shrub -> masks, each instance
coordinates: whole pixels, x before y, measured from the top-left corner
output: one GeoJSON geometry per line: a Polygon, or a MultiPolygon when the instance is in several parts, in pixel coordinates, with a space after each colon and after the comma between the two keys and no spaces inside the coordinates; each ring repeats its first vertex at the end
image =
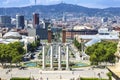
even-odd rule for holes
{"type": "Polygon", "coordinates": [[[12,78],[9,80],[30,80],[30,78],[12,78]]]}
{"type": "Polygon", "coordinates": [[[80,78],[80,80],[106,80],[108,79],[104,79],[92,78],[80,78]]]}
{"type": "Polygon", "coordinates": [[[110,72],[108,74],[107,72],[107,76],[109,77],[109,80],[112,80],[112,73],[110,72]]]}

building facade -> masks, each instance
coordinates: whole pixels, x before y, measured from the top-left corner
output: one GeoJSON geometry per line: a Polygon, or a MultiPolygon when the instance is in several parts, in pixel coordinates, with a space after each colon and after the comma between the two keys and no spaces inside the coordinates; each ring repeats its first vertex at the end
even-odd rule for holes
{"type": "Polygon", "coordinates": [[[3,15],[5,16],[1,15],[3,16],[0,16],[0,24],[4,25],[2,26],[7,26],[11,25],[11,17],[9,16],[3,15]]]}
{"type": "Polygon", "coordinates": [[[92,30],[87,29],[83,30],[67,30],[66,33],[66,38],[74,38],[75,35],[95,35],[99,32],[96,30],[92,30]]]}
{"type": "Polygon", "coordinates": [[[20,14],[16,15],[16,28],[24,29],[25,24],[24,23],[24,16],[22,15],[18,15],[20,14]]]}
{"type": "Polygon", "coordinates": [[[39,14],[37,13],[33,13],[33,26],[35,29],[38,24],[39,26],[39,14]]]}
{"type": "Polygon", "coordinates": [[[36,28],[36,35],[37,35],[41,38],[39,39],[45,40],[43,39],[48,39],[48,27],[50,24],[50,20],[44,20],[44,24],[46,25],[42,26],[39,26],[39,24],[36,28]]]}

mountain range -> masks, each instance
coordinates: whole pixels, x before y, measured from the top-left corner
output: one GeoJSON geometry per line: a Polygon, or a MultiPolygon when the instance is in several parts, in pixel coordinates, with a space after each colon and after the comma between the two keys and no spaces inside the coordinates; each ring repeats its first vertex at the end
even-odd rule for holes
{"type": "Polygon", "coordinates": [[[112,17],[113,16],[120,16],[120,7],[116,7],[112,8],[114,7],[102,9],[94,8],[89,8],[77,5],[62,3],[59,4],[51,5],[35,5],[33,6],[19,7],[3,8],[0,8],[0,15],[8,15],[14,17],[15,17],[16,14],[21,14],[26,15],[24,16],[28,18],[32,18],[33,11],[34,12],[35,12],[39,13],[41,17],[46,18],[56,17],[60,17],[64,14],[62,13],[69,14],[73,14],[78,17],[81,16],[99,16],[103,17],[106,16],[104,17],[108,16],[112,17]]]}

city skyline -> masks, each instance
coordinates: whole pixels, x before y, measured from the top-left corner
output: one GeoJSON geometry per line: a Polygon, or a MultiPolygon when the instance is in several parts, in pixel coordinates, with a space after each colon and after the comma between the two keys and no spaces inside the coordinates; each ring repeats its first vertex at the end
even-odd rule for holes
{"type": "Polygon", "coordinates": [[[93,1],[89,0],[0,0],[1,4],[0,2],[0,8],[3,7],[22,7],[26,6],[35,5],[35,1],[36,1],[36,5],[47,5],[58,4],[62,2],[70,4],[74,4],[86,7],[93,8],[101,8],[116,7],[120,7],[119,2],[120,4],[120,0],[105,0],[107,1],[103,0],[91,0],[93,1]]]}

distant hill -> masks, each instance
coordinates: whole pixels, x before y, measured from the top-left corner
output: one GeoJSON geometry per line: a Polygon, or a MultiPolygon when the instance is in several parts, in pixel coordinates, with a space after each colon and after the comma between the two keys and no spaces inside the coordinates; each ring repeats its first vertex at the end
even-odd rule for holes
{"type": "Polygon", "coordinates": [[[62,16],[63,13],[72,13],[76,15],[77,16],[120,16],[120,9],[119,7],[115,8],[97,9],[99,8],[89,8],[76,5],[71,4],[59,3],[61,4],[51,5],[38,5],[32,6],[20,7],[4,8],[0,8],[0,15],[9,15],[13,17],[15,17],[15,15],[19,13],[19,14],[23,14],[28,18],[32,18],[32,14],[33,12],[37,12],[41,14],[39,15],[44,18],[45,16],[45,18],[49,17],[47,18],[52,17],[57,17],[55,16],[59,17],[62,16]]]}

